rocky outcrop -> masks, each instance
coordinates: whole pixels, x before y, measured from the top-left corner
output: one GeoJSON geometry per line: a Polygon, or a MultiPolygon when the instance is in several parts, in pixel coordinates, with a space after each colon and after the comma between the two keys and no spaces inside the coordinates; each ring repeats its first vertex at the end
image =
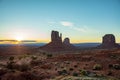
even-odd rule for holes
{"type": "Polygon", "coordinates": [[[105,34],[107,35],[103,36],[103,42],[102,43],[106,45],[111,45],[116,43],[115,38],[116,37],[112,34],[105,34]]]}
{"type": "Polygon", "coordinates": [[[70,43],[70,39],[69,38],[65,38],[63,42],[63,43],[66,47],[67,48],[71,49],[70,48],[72,49],[77,48],[70,43]]]}
{"type": "Polygon", "coordinates": [[[97,47],[104,48],[119,48],[120,46],[120,45],[117,44],[115,38],[116,37],[112,34],[105,34],[107,35],[103,36],[102,40],[102,44],[99,46],[97,47]]]}
{"type": "Polygon", "coordinates": [[[52,31],[51,36],[51,42],[61,42],[62,44],[62,35],[61,33],[59,37],[59,32],[57,31],[52,31]]]}
{"type": "Polygon", "coordinates": [[[76,48],[73,46],[72,45],[71,43],[70,45],[69,38],[67,38],[63,41],[65,42],[62,42],[62,34],[58,34],[60,33],[57,31],[52,31],[51,34],[51,42],[47,44],[44,46],[40,47],[41,50],[50,51],[52,52],[57,51],[61,51],[72,50],[76,48]]]}
{"type": "Polygon", "coordinates": [[[70,45],[70,39],[69,38],[65,38],[63,42],[64,44],[69,45],[70,45]]]}

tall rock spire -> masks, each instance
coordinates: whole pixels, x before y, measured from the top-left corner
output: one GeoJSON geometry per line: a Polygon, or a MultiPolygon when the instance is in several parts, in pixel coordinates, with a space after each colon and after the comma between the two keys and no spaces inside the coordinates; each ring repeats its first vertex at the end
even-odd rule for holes
{"type": "Polygon", "coordinates": [[[52,31],[51,36],[51,42],[62,42],[62,35],[61,33],[59,37],[59,32],[57,31],[52,31]]]}

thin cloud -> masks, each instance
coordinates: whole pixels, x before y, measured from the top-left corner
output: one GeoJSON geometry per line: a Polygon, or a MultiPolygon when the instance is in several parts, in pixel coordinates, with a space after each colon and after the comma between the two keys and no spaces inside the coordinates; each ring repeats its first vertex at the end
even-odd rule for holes
{"type": "Polygon", "coordinates": [[[73,27],[74,30],[86,33],[97,33],[98,31],[94,29],[87,26],[84,26],[80,27],[73,27]]]}
{"type": "Polygon", "coordinates": [[[68,27],[73,27],[74,25],[72,22],[64,21],[59,22],[61,23],[61,25],[68,27]]]}
{"type": "Polygon", "coordinates": [[[65,21],[61,21],[60,24],[65,27],[69,27],[70,29],[74,30],[85,33],[92,33],[97,31],[95,29],[87,28],[89,27],[85,25],[77,27],[76,26],[73,22],[65,21]]]}
{"type": "Polygon", "coordinates": [[[81,28],[73,27],[73,29],[81,32],[85,32],[88,31],[84,28],[81,28]]]}
{"type": "Polygon", "coordinates": [[[74,23],[67,21],[61,21],[60,24],[66,27],[68,27],[74,30],[82,32],[86,32],[86,29],[85,28],[81,28],[75,27],[74,23]]]}

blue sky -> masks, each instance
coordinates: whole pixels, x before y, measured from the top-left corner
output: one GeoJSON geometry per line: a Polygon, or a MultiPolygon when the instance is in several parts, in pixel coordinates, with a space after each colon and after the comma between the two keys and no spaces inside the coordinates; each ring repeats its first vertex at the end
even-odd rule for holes
{"type": "Polygon", "coordinates": [[[49,42],[50,40],[50,36],[51,30],[56,30],[62,33],[63,34],[63,38],[68,37],[71,39],[71,42],[101,42],[101,38],[106,34],[114,34],[116,37],[117,42],[120,42],[120,0],[0,0],[0,39],[20,39],[35,40],[39,40],[42,42],[49,42]]]}

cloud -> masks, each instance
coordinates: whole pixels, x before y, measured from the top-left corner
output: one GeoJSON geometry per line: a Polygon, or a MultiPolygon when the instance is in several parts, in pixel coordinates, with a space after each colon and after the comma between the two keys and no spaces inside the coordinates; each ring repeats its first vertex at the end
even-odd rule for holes
{"type": "Polygon", "coordinates": [[[62,25],[63,27],[67,27],[73,30],[78,31],[84,33],[93,33],[98,32],[98,31],[89,27],[90,26],[83,25],[79,26],[81,25],[77,25],[72,22],[68,21],[61,21],[59,22],[52,21],[48,22],[48,23],[53,26],[54,25],[62,25]]]}
{"type": "Polygon", "coordinates": [[[61,25],[68,27],[73,27],[74,25],[72,22],[64,21],[59,22],[61,23],[61,25]]]}
{"type": "Polygon", "coordinates": [[[73,27],[73,29],[81,32],[85,32],[88,31],[84,28],[81,28],[73,27]]]}
{"type": "Polygon", "coordinates": [[[82,27],[81,28],[75,27],[74,23],[67,21],[61,21],[60,24],[66,27],[68,27],[74,30],[82,32],[86,32],[87,31],[86,28],[82,27]]]}

